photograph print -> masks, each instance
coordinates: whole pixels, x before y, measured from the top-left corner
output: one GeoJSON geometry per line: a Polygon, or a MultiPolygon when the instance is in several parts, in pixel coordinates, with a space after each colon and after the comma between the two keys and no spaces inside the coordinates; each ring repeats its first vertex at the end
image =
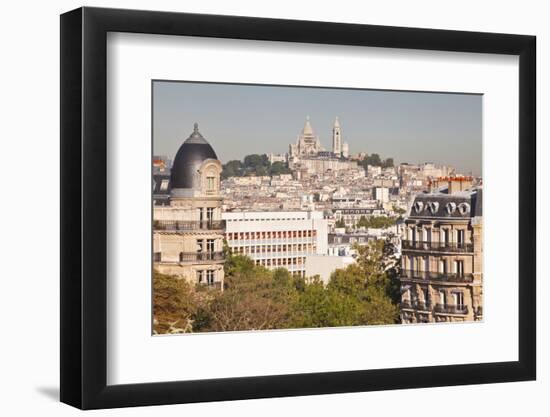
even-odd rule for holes
{"type": "Polygon", "coordinates": [[[482,95],[447,92],[426,92],[153,80],[152,85],[152,334],[159,335],[195,333],[329,328],[354,326],[431,324],[438,325],[483,321],[483,242],[482,95]]]}

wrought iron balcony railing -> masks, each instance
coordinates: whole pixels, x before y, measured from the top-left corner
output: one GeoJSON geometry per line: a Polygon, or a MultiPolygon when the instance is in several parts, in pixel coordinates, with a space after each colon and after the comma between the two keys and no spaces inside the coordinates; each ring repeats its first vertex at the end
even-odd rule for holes
{"type": "Polygon", "coordinates": [[[179,258],[179,262],[182,263],[203,263],[203,262],[207,263],[213,261],[224,261],[224,252],[181,252],[179,258]]]}
{"type": "Polygon", "coordinates": [[[422,301],[416,301],[412,302],[408,300],[405,300],[401,301],[400,306],[403,309],[412,309],[424,311],[430,311],[431,309],[430,304],[422,301]]]}
{"type": "Polygon", "coordinates": [[[448,252],[469,253],[473,253],[473,243],[453,242],[436,242],[420,241],[402,240],[402,249],[409,250],[416,250],[435,251],[448,252]]]}
{"type": "Polygon", "coordinates": [[[422,301],[418,301],[414,303],[414,307],[416,310],[427,311],[431,310],[430,305],[427,303],[422,301]]]}
{"type": "Polygon", "coordinates": [[[400,277],[412,279],[433,280],[453,282],[468,283],[473,282],[473,274],[469,273],[448,273],[427,271],[401,270],[400,277]]]}
{"type": "Polygon", "coordinates": [[[435,309],[435,311],[439,313],[452,314],[457,314],[464,315],[468,314],[468,306],[462,305],[452,305],[436,304],[435,309]]]}
{"type": "Polygon", "coordinates": [[[184,232],[188,231],[211,230],[225,230],[225,220],[197,221],[182,221],[160,220],[153,220],[153,229],[159,231],[167,231],[184,232]]]}

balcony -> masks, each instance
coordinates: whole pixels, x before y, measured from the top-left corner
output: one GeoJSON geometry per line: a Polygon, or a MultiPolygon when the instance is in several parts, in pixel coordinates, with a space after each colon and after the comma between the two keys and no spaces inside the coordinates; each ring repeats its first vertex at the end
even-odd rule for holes
{"type": "Polygon", "coordinates": [[[436,304],[435,308],[435,312],[440,313],[447,314],[464,315],[468,314],[468,306],[462,305],[460,306],[456,305],[452,305],[436,304]]]}
{"type": "Polygon", "coordinates": [[[453,242],[436,242],[420,241],[402,240],[402,249],[407,250],[434,251],[444,252],[465,253],[473,253],[473,243],[453,242]]]}
{"type": "Polygon", "coordinates": [[[153,230],[158,231],[180,232],[205,231],[213,230],[215,231],[220,230],[220,231],[225,229],[225,220],[197,221],[182,221],[160,220],[153,220],[153,230]]]}
{"type": "Polygon", "coordinates": [[[430,311],[431,309],[428,303],[426,303],[422,301],[418,301],[412,302],[408,300],[403,300],[400,304],[400,308],[403,309],[410,309],[422,311],[430,311]]]}
{"type": "Polygon", "coordinates": [[[428,303],[421,301],[417,301],[416,303],[415,301],[414,307],[416,310],[425,311],[430,311],[431,309],[428,303]]]}
{"type": "Polygon", "coordinates": [[[469,273],[464,273],[460,274],[456,273],[449,273],[426,271],[401,270],[400,277],[403,278],[415,279],[424,280],[430,280],[447,282],[468,283],[473,282],[473,274],[469,273]]]}
{"type": "Polygon", "coordinates": [[[225,257],[223,252],[181,252],[179,258],[179,263],[207,263],[219,261],[224,261],[225,257]]]}
{"type": "Polygon", "coordinates": [[[215,281],[213,282],[206,282],[200,283],[198,284],[209,290],[222,290],[222,282],[220,281],[215,281]]]}

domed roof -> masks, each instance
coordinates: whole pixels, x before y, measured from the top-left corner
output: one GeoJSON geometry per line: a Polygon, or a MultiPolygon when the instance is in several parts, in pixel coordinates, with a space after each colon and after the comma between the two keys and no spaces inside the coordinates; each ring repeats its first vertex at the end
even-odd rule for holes
{"type": "Polygon", "coordinates": [[[302,134],[305,135],[310,135],[310,136],[314,135],[314,132],[310,122],[310,117],[308,116],[307,115],[306,120],[303,130],[302,128],[302,134]]]}
{"type": "Polygon", "coordinates": [[[216,154],[211,146],[199,132],[197,123],[195,123],[193,133],[184,142],[180,147],[175,157],[171,172],[171,188],[194,188],[194,179],[199,168],[203,161],[207,159],[218,159],[216,154]]]}

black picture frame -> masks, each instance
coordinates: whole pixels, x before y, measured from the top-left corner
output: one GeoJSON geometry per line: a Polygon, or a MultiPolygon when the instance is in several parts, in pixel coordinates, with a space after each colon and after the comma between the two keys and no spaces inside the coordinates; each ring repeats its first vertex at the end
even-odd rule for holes
{"type": "Polygon", "coordinates": [[[82,409],[90,409],[322,394],[533,380],[536,376],[536,118],[536,38],[532,36],[351,24],[163,12],[93,8],[84,7],[61,15],[61,337],[61,401],[82,409]],[[247,377],[107,386],[107,304],[106,262],[107,216],[107,172],[106,49],[108,32],[120,32],[328,44],[517,55],[519,59],[519,354],[518,361],[489,363],[247,377]]]}

